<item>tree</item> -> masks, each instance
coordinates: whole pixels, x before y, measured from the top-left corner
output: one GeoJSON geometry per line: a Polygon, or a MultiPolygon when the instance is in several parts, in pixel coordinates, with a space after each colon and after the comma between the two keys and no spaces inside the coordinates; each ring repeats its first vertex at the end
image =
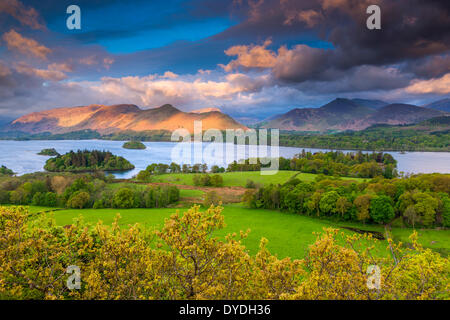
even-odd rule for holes
{"type": "Polygon", "coordinates": [[[352,206],[352,203],[345,197],[339,197],[337,201],[336,202],[336,212],[340,214],[342,218],[345,214],[352,206]]]}
{"type": "Polygon", "coordinates": [[[90,196],[87,192],[83,191],[75,191],[77,192],[73,193],[65,205],[69,208],[80,209],[85,208],[88,204],[90,200],[90,196]]]}
{"type": "Polygon", "coordinates": [[[329,215],[330,215],[337,212],[336,209],[336,205],[337,201],[339,198],[339,194],[335,191],[329,191],[324,194],[321,199],[319,203],[319,207],[322,213],[329,215]]]}
{"type": "Polygon", "coordinates": [[[211,191],[207,192],[204,199],[203,204],[205,207],[209,207],[212,205],[218,205],[220,204],[222,200],[221,198],[216,191],[211,191]]]}
{"type": "Polygon", "coordinates": [[[382,195],[383,196],[378,196],[371,199],[370,204],[370,215],[372,219],[376,222],[385,224],[389,222],[395,218],[395,213],[391,203],[392,201],[390,197],[382,195]]]}
{"type": "Polygon", "coordinates": [[[220,175],[214,174],[216,175],[212,175],[211,178],[210,182],[212,186],[219,187],[223,186],[223,177],[220,175]]]}
{"type": "Polygon", "coordinates": [[[146,170],[143,170],[139,172],[136,178],[138,181],[149,182],[151,181],[152,177],[150,172],[146,170]]]}
{"type": "Polygon", "coordinates": [[[438,206],[438,200],[427,193],[420,192],[413,195],[413,198],[415,203],[414,208],[416,212],[420,217],[421,221],[424,226],[431,226],[435,222],[435,218],[436,210],[438,206]]]}
{"type": "Polygon", "coordinates": [[[311,212],[315,212],[318,217],[320,213],[319,209],[319,205],[322,195],[322,193],[318,191],[315,191],[310,198],[306,204],[308,208],[311,212]]]}
{"type": "Polygon", "coordinates": [[[134,191],[128,188],[121,188],[114,194],[113,201],[113,206],[116,208],[131,208],[135,207],[135,198],[134,191]]]}
{"type": "Polygon", "coordinates": [[[354,201],[354,205],[356,206],[357,210],[357,217],[359,221],[363,221],[364,224],[370,217],[369,213],[370,203],[372,197],[369,195],[365,194],[357,197],[354,201]]]}
{"type": "Polygon", "coordinates": [[[176,163],[172,162],[169,166],[169,169],[171,173],[177,173],[181,172],[181,170],[180,165],[179,165],[176,163]]]}
{"type": "Polygon", "coordinates": [[[420,216],[416,213],[414,205],[411,205],[407,207],[407,208],[403,213],[403,217],[407,220],[409,224],[411,224],[413,228],[415,227],[415,223],[418,222],[420,222],[420,216]]]}
{"type": "Polygon", "coordinates": [[[445,227],[450,227],[450,198],[448,194],[444,193],[440,193],[441,203],[440,209],[442,217],[442,225],[445,227]]]}

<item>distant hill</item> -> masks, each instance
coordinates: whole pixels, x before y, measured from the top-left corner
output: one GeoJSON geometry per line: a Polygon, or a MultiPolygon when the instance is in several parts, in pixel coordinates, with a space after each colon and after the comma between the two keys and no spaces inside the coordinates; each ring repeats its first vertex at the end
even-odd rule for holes
{"type": "Polygon", "coordinates": [[[167,104],[157,108],[143,110],[135,105],[127,104],[122,104],[111,106],[95,105],[67,108],[60,108],[39,112],[30,113],[15,120],[3,129],[7,131],[24,132],[33,134],[47,132],[54,134],[58,134],[76,131],[87,130],[93,130],[103,134],[108,134],[121,131],[126,131],[130,130],[134,131],[165,130],[172,131],[179,128],[185,128],[192,133],[195,120],[202,120],[203,131],[212,128],[221,130],[228,129],[247,128],[230,117],[218,111],[207,111],[200,113],[187,113],[179,110],[171,105],[167,104]]]}
{"type": "Polygon", "coordinates": [[[432,118],[444,115],[446,113],[432,109],[406,104],[390,104],[378,110],[374,113],[366,120],[368,124],[375,124],[379,123],[396,125],[401,124],[410,124],[420,122],[432,118]]]}
{"type": "Polygon", "coordinates": [[[273,117],[261,126],[265,128],[278,128],[283,130],[302,131],[324,131],[331,129],[345,130],[352,126],[353,126],[355,120],[366,117],[375,110],[360,105],[350,100],[339,98],[319,108],[296,108],[282,115],[273,117]]]}
{"type": "Polygon", "coordinates": [[[355,98],[357,99],[352,99],[350,100],[362,106],[369,107],[369,108],[378,109],[383,107],[389,104],[389,103],[379,100],[375,100],[361,99],[355,98]]]}
{"type": "Polygon", "coordinates": [[[446,98],[423,106],[424,107],[442,111],[449,112],[450,112],[450,98],[446,98]]]}
{"type": "MultiPolygon", "coordinates": [[[[338,98],[319,108],[296,108],[284,114],[275,117],[259,125],[264,128],[278,128],[282,130],[299,131],[319,131],[323,132],[331,130],[336,130],[340,131],[349,130],[361,130],[376,124],[389,124],[394,125],[415,123],[435,117],[446,115],[445,112],[432,109],[405,104],[391,104],[376,108],[362,105],[360,100],[355,99],[353,100],[338,98]]],[[[381,101],[370,105],[381,105],[381,101]]]]}

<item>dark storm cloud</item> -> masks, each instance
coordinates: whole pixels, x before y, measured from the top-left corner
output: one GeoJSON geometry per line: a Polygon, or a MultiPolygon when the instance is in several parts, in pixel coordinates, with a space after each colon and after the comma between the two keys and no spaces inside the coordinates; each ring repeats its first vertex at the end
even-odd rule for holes
{"type": "Polygon", "coordinates": [[[435,78],[440,77],[444,75],[450,71],[450,54],[443,54],[441,55],[435,55],[416,60],[406,63],[403,69],[411,71],[419,77],[424,78],[435,78]]]}
{"type": "Polygon", "coordinates": [[[408,85],[413,78],[411,74],[400,73],[398,69],[386,67],[369,66],[366,65],[352,68],[346,71],[332,70],[327,71],[329,80],[311,80],[305,81],[297,85],[297,88],[303,92],[315,94],[330,94],[351,93],[388,90],[403,88],[408,85]]]}
{"type": "Polygon", "coordinates": [[[0,109],[0,113],[19,114],[56,107],[100,103],[137,103],[144,107],[170,102],[175,98],[170,94],[176,94],[177,107],[183,108],[220,107],[229,114],[244,117],[257,114],[265,117],[292,107],[317,106],[338,96],[370,98],[402,101],[426,93],[434,100],[446,82],[444,76],[450,72],[449,43],[449,1],[385,0],[184,0],[149,1],[50,0],[22,0],[24,10],[35,8],[35,19],[45,30],[25,24],[10,14],[0,13],[0,36],[13,29],[19,34],[51,49],[47,60],[33,58],[7,48],[4,41],[0,40],[0,109]],[[65,25],[66,9],[69,4],[79,4],[82,10],[83,26],[82,31],[68,31],[65,25]],[[369,4],[379,4],[381,8],[382,30],[367,30],[366,25],[366,9],[369,4]],[[178,78],[162,78],[166,71],[176,73],[178,78]],[[438,80],[423,85],[428,91],[421,90],[422,82],[431,78],[438,80]],[[169,41],[163,43],[165,29],[170,31],[169,41]],[[210,25],[204,24],[195,29],[195,22],[211,21],[210,25]],[[210,33],[203,32],[209,25],[214,30],[210,33]],[[415,83],[415,87],[406,92],[411,83],[415,83]],[[144,46],[132,46],[138,42],[144,46]]]}
{"type": "MultiPolygon", "coordinates": [[[[237,1],[237,7],[246,12],[248,20],[216,36],[221,38],[232,37],[254,39],[272,38],[276,45],[277,38],[290,37],[292,42],[294,38],[301,39],[304,34],[313,33],[324,40],[332,43],[334,47],[332,51],[322,52],[303,49],[296,58],[292,56],[292,65],[276,72],[281,80],[294,81],[303,81],[310,77],[322,78],[324,71],[330,68],[345,70],[361,65],[375,65],[379,66],[404,62],[448,52],[450,48],[450,1],[388,0],[325,0],[307,1],[287,0],[245,1],[237,1]],[[378,4],[381,9],[382,30],[367,30],[366,25],[366,8],[372,4],[378,4]]],[[[417,71],[422,76],[426,76],[427,72],[410,63],[411,69],[406,71],[417,71]]],[[[430,76],[438,73],[431,71],[430,76]]],[[[435,68],[430,64],[426,68],[435,68]]]]}

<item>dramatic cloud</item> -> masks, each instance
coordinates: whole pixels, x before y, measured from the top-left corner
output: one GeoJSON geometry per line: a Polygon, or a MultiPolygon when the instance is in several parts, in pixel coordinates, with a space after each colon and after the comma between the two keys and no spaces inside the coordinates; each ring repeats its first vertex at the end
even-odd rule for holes
{"type": "Polygon", "coordinates": [[[32,39],[24,37],[20,34],[14,30],[10,30],[10,31],[3,34],[3,39],[6,43],[9,50],[14,50],[26,55],[34,56],[43,60],[47,60],[47,55],[51,53],[52,50],[40,44],[36,41],[32,39]]]}
{"type": "Polygon", "coordinates": [[[414,81],[413,84],[406,88],[406,92],[417,94],[426,94],[430,93],[445,94],[450,94],[450,73],[448,73],[440,78],[420,81],[414,81]]]}
{"type": "Polygon", "coordinates": [[[334,68],[348,69],[358,65],[368,64],[379,65],[396,63],[408,59],[416,59],[431,55],[445,53],[450,49],[450,15],[448,1],[392,0],[317,0],[302,1],[294,0],[267,0],[254,6],[254,0],[236,2],[235,6],[240,7],[243,11],[247,10],[247,20],[223,33],[221,37],[234,37],[240,39],[271,38],[275,41],[279,38],[311,37],[312,32],[324,41],[331,43],[335,49],[332,61],[334,68]],[[372,4],[380,5],[381,10],[382,30],[367,30],[366,25],[367,14],[365,9],[372,4]]]}
{"type": "Polygon", "coordinates": [[[404,69],[412,72],[419,77],[424,78],[436,78],[440,77],[450,71],[450,53],[448,54],[438,55],[426,57],[422,59],[414,60],[407,63],[404,69]]]}
{"type": "Polygon", "coordinates": [[[265,49],[271,44],[271,40],[266,40],[263,45],[250,45],[248,46],[244,45],[234,46],[226,50],[225,53],[228,56],[237,56],[237,59],[232,61],[226,65],[221,65],[225,71],[230,72],[240,67],[249,68],[270,68],[274,66],[276,61],[276,54],[272,51],[265,49]]]}
{"type": "Polygon", "coordinates": [[[350,98],[355,97],[414,103],[418,101],[438,99],[449,91],[450,57],[450,15],[448,1],[395,0],[242,0],[226,1],[198,0],[190,1],[168,0],[164,3],[142,0],[139,6],[129,7],[125,0],[105,1],[79,0],[83,13],[83,29],[67,32],[64,21],[65,3],[48,0],[35,1],[29,0],[0,0],[0,27],[3,31],[0,44],[0,108],[5,113],[19,114],[55,107],[94,104],[134,103],[142,107],[152,107],[170,103],[183,110],[216,107],[242,119],[262,118],[297,107],[316,107],[339,96],[350,98]],[[381,9],[382,30],[366,29],[367,5],[378,4],[381,9]],[[44,15],[51,30],[46,30],[39,13],[44,15]],[[215,32],[205,32],[206,25],[215,32]]]}
{"type": "Polygon", "coordinates": [[[228,72],[241,68],[246,69],[271,69],[276,77],[282,80],[300,82],[317,77],[329,67],[328,58],[330,52],[327,50],[312,48],[306,45],[296,45],[291,51],[284,46],[280,47],[277,53],[266,48],[272,42],[268,40],[262,45],[247,45],[233,46],[224,52],[229,56],[238,55],[237,59],[233,60],[226,65],[221,65],[224,70],[228,72]]]}
{"type": "Polygon", "coordinates": [[[303,92],[311,94],[337,94],[348,93],[353,94],[361,92],[367,93],[374,92],[383,92],[403,88],[409,84],[412,78],[412,74],[405,74],[400,72],[397,68],[389,67],[384,67],[366,66],[355,67],[345,72],[339,71],[328,71],[329,79],[325,80],[313,80],[305,81],[295,87],[303,92]]]}
{"type": "Polygon", "coordinates": [[[101,82],[96,82],[82,83],[82,85],[101,95],[110,97],[111,101],[128,100],[145,107],[153,107],[167,103],[188,107],[197,108],[203,104],[214,105],[219,101],[225,101],[233,99],[238,95],[258,91],[268,82],[267,76],[259,76],[252,78],[243,74],[231,74],[222,79],[212,80],[203,79],[200,75],[185,77],[182,79],[175,77],[170,71],[161,76],[157,75],[151,75],[144,77],[128,77],[116,78],[106,77],[101,79],[101,82]]]}
{"type": "Polygon", "coordinates": [[[39,15],[34,8],[26,8],[20,1],[16,0],[0,0],[0,13],[4,13],[9,15],[19,21],[22,25],[27,26],[33,29],[40,29],[44,31],[45,27],[42,23],[39,15]]]}

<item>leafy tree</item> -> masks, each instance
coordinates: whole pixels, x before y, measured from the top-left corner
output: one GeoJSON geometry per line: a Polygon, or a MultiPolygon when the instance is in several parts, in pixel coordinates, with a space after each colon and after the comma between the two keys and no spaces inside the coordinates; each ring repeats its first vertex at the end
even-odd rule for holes
{"type": "Polygon", "coordinates": [[[364,224],[370,217],[369,210],[372,197],[370,195],[364,194],[366,195],[361,195],[356,198],[355,197],[354,204],[357,209],[357,217],[359,221],[363,221],[364,224]]]}
{"type": "Polygon", "coordinates": [[[408,223],[412,225],[413,229],[415,227],[415,223],[418,222],[420,222],[420,216],[416,213],[414,205],[409,205],[405,211],[404,210],[403,216],[408,222],[408,223]]]}
{"type": "Polygon", "coordinates": [[[392,202],[391,198],[387,196],[382,195],[372,198],[370,202],[370,215],[372,219],[376,222],[385,224],[389,222],[395,218],[395,212],[392,206],[391,202],[392,202]]]}
{"type": "Polygon", "coordinates": [[[414,208],[416,213],[420,216],[421,222],[424,226],[430,226],[434,223],[435,219],[436,210],[438,206],[438,200],[434,198],[430,195],[426,193],[421,192],[413,195],[413,198],[415,203],[414,208]]]}
{"type": "Polygon", "coordinates": [[[339,194],[335,191],[331,191],[324,193],[320,200],[319,205],[320,211],[328,216],[337,212],[337,209],[336,204],[339,198],[339,194]]]}
{"type": "Polygon", "coordinates": [[[443,226],[446,227],[450,227],[450,199],[448,195],[447,194],[443,194],[442,196],[443,208],[442,216],[443,220],[443,226]]]}
{"type": "Polygon", "coordinates": [[[322,193],[318,191],[315,191],[310,198],[306,204],[308,208],[311,212],[315,212],[318,217],[320,213],[319,209],[319,205],[322,195],[322,193]]]}
{"type": "Polygon", "coordinates": [[[169,169],[171,173],[179,173],[181,172],[181,168],[179,164],[173,162],[169,165],[169,169]]]}
{"type": "Polygon", "coordinates": [[[66,204],[68,208],[81,209],[87,207],[90,201],[90,194],[84,191],[76,191],[76,192],[72,194],[66,204]]]}
{"type": "Polygon", "coordinates": [[[340,214],[342,218],[344,216],[352,206],[352,203],[345,197],[340,196],[336,202],[336,212],[340,214]]]}
{"type": "Polygon", "coordinates": [[[10,195],[8,191],[1,189],[0,190],[0,204],[6,204],[10,203],[10,195]]]}
{"type": "Polygon", "coordinates": [[[215,187],[222,187],[224,182],[223,181],[223,177],[220,175],[215,174],[217,175],[212,175],[211,178],[211,185],[215,187]]]}
{"type": "Polygon", "coordinates": [[[113,202],[113,206],[116,208],[131,208],[135,207],[135,198],[134,191],[128,188],[120,188],[114,195],[113,202]]]}
{"type": "Polygon", "coordinates": [[[210,191],[208,192],[207,192],[204,199],[203,204],[205,207],[209,207],[213,205],[219,205],[221,202],[221,198],[216,191],[210,191]]]}
{"type": "Polygon", "coordinates": [[[151,173],[150,172],[146,170],[143,170],[139,172],[136,178],[137,178],[138,181],[146,182],[150,182],[152,179],[151,173]]]}

